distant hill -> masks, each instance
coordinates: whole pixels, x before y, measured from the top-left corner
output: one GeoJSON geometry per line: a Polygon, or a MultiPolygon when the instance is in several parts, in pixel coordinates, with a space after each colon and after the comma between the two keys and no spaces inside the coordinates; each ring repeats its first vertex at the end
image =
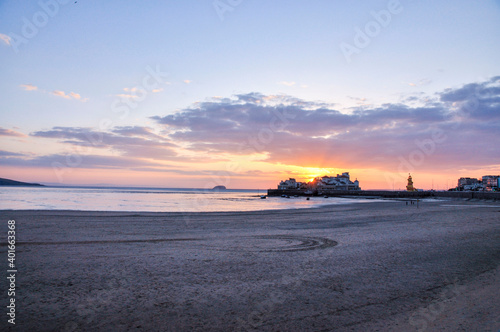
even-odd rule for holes
{"type": "Polygon", "coordinates": [[[27,183],[13,180],[2,178],[0,178],[0,186],[43,186],[43,185],[36,183],[27,183]]]}

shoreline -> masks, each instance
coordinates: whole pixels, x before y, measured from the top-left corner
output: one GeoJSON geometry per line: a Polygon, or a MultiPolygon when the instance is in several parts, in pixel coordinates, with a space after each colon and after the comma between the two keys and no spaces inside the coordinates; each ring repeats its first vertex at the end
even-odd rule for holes
{"type": "MultiPolygon", "coordinates": [[[[417,331],[424,326],[430,330],[450,327],[454,330],[498,329],[500,306],[497,285],[500,262],[499,224],[500,206],[497,202],[470,202],[458,200],[423,200],[419,208],[399,200],[358,204],[331,205],[308,209],[237,212],[119,212],[56,210],[0,210],[5,220],[15,219],[18,245],[16,261],[19,265],[17,302],[19,309],[16,321],[19,328],[37,330],[184,330],[207,331],[236,330],[250,331],[301,330],[398,330],[417,331]]],[[[5,256],[6,246],[2,245],[0,251],[5,256]]]]}
{"type": "Polygon", "coordinates": [[[54,211],[77,212],[123,213],[162,213],[166,214],[170,213],[175,214],[198,213],[249,213],[256,212],[279,211],[283,212],[286,211],[302,210],[323,208],[328,206],[347,205],[363,203],[372,203],[374,199],[380,201],[385,200],[389,201],[391,199],[387,199],[380,197],[367,198],[361,197],[336,197],[336,198],[356,200],[361,199],[366,199],[366,202],[344,202],[330,203],[323,201],[317,202],[315,206],[313,202],[308,206],[300,206],[284,208],[273,208],[243,211],[239,210],[230,211],[226,210],[216,211],[151,211],[131,210],[127,211],[121,210],[92,210],[70,209],[37,209],[39,208],[31,209],[0,209],[0,212],[7,211],[30,211],[34,212],[39,211],[54,211]]]}
{"type": "Polygon", "coordinates": [[[335,207],[350,206],[360,204],[397,203],[415,201],[433,203],[454,202],[464,206],[473,205],[478,203],[482,206],[489,206],[493,204],[494,207],[500,207],[500,203],[496,200],[488,199],[470,199],[464,198],[442,197],[407,198],[399,197],[388,198],[380,196],[338,196],[329,198],[343,198],[353,200],[366,200],[362,202],[329,203],[325,202],[320,205],[302,206],[294,208],[271,209],[253,210],[243,211],[239,210],[229,211],[151,211],[131,210],[127,211],[119,210],[92,210],[70,209],[0,209],[0,213],[14,212],[18,211],[24,213],[43,213],[48,212],[78,214],[85,213],[96,214],[107,214],[109,213],[127,215],[131,214],[140,215],[177,215],[193,214],[198,215],[209,214],[240,214],[283,213],[300,210],[308,210],[329,209],[335,207]]]}

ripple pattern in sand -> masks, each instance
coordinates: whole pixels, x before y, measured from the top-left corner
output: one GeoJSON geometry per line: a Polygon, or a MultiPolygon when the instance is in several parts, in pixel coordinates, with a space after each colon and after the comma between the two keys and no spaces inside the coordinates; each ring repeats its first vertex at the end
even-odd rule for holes
{"type": "MultiPolygon", "coordinates": [[[[330,239],[321,237],[313,237],[302,235],[255,235],[253,236],[241,236],[214,238],[182,238],[160,239],[136,239],[80,241],[34,242],[18,242],[19,245],[92,245],[119,244],[129,244],[140,243],[147,244],[162,243],[169,244],[192,242],[187,246],[194,248],[201,246],[210,250],[233,251],[268,252],[289,252],[322,249],[330,248],[335,246],[339,243],[330,239]]],[[[1,248],[6,243],[0,243],[1,248]]]]}
{"type": "Polygon", "coordinates": [[[306,236],[286,235],[258,235],[254,236],[236,237],[220,239],[212,241],[205,246],[213,250],[236,251],[269,252],[290,252],[323,249],[334,247],[337,243],[337,242],[327,238],[306,236]]]}

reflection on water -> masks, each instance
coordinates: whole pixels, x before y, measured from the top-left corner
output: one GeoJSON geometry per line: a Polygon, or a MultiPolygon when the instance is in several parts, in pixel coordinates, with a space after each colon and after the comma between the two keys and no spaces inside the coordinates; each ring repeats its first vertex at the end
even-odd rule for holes
{"type": "Polygon", "coordinates": [[[226,211],[248,211],[282,209],[290,209],[314,207],[329,204],[342,204],[366,201],[359,199],[331,198],[314,197],[307,201],[304,197],[292,198],[270,197],[261,200],[259,196],[265,192],[254,190],[229,190],[220,192],[208,190],[184,189],[132,188],[88,188],[66,187],[0,187],[0,209],[80,210],[103,211],[140,211],[163,212],[203,212],[226,211]]]}

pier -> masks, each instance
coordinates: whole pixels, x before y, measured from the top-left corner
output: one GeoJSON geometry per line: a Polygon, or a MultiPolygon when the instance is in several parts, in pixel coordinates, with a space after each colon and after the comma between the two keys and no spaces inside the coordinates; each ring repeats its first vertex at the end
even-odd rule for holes
{"type": "Polygon", "coordinates": [[[307,193],[303,190],[293,189],[268,189],[267,196],[279,196],[283,195],[294,196],[294,195],[301,196],[327,196],[331,197],[348,196],[364,196],[390,198],[415,198],[440,197],[470,199],[481,199],[500,200],[500,192],[483,192],[461,191],[416,191],[410,192],[406,191],[372,190],[329,190],[315,191],[312,193],[307,193]]]}

